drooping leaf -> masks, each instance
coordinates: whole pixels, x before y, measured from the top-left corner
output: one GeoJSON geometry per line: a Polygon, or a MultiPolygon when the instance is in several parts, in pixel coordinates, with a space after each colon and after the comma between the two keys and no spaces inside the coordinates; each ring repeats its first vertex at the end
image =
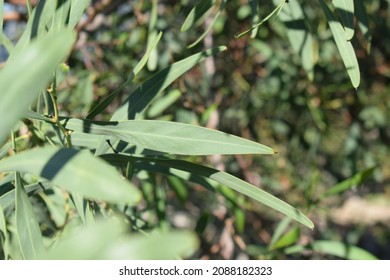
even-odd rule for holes
{"type": "Polygon", "coordinates": [[[86,150],[80,151],[73,149],[59,149],[51,147],[44,147],[31,150],[26,152],[22,152],[12,157],[5,159],[0,162],[0,172],[13,171],[19,171],[34,174],[49,180],[70,192],[75,192],[79,193],[87,198],[101,200],[109,202],[123,202],[129,205],[134,205],[140,200],[141,196],[139,191],[131,183],[126,181],[110,166],[100,159],[93,156],[86,150]]]}
{"type": "Polygon", "coordinates": [[[134,144],[139,148],[174,154],[185,155],[201,155],[224,154],[274,154],[272,149],[261,144],[257,143],[232,135],[215,130],[192,125],[165,121],[137,120],[109,122],[101,122],[71,118],[64,121],[64,126],[68,129],[79,132],[117,137],[123,141],[134,144]]]}
{"type": "MultiPolygon", "coordinates": [[[[278,211],[312,229],[315,227],[311,220],[307,218],[304,214],[290,205],[263,190],[252,185],[228,173],[204,166],[181,160],[176,160],[156,158],[136,157],[118,154],[106,154],[100,156],[110,162],[117,163],[121,161],[124,162],[133,161],[131,162],[149,163],[152,171],[154,166],[162,166],[170,169],[175,169],[183,171],[215,181],[245,195],[269,207],[278,211]]],[[[143,168],[148,167],[143,164],[143,168]]]]}
{"type": "Polygon", "coordinates": [[[126,99],[122,105],[114,114],[110,120],[117,120],[134,119],[137,114],[145,110],[145,109],[153,98],[158,94],[164,90],[174,81],[183,74],[209,56],[217,54],[227,49],[225,47],[219,47],[195,54],[171,65],[151,77],[126,99]]]}
{"type": "Polygon", "coordinates": [[[350,260],[376,260],[377,258],[373,255],[367,251],[358,247],[350,245],[337,241],[317,240],[319,241],[315,241],[311,244],[311,248],[315,251],[327,254],[350,260]]]}
{"type": "Polygon", "coordinates": [[[354,0],[334,0],[332,1],[336,9],[336,10],[340,16],[342,22],[344,27],[345,31],[346,38],[348,41],[352,39],[354,35],[354,0]]]}
{"type": "Polygon", "coordinates": [[[71,48],[75,39],[75,34],[71,31],[62,31],[44,36],[31,43],[24,51],[17,56],[10,58],[3,70],[0,73],[0,86],[2,93],[0,105],[0,145],[18,120],[36,98],[41,90],[45,87],[52,78],[53,73],[59,63],[65,59],[71,48]]]}
{"type": "Polygon", "coordinates": [[[26,193],[22,185],[19,173],[16,171],[15,182],[15,201],[16,223],[16,229],[20,246],[21,251],[24,259],[29,260],[39,259],[43,255],[45,251],[42,234],[40,230],[39,224],[33,209],[31,202],[26,193]]]}
{"type": "Polygon", "coordinates": [[[345,36],[345,32],[343,27],[336,17],[324,1],[325,0],[320,0],[321,6],[326,16],[335,41],[343,62],[345,66],[351,81],[354,88],[358,87],[360,83],[360,72],[358,62],[351,42],[347,41],[345,36]]]}

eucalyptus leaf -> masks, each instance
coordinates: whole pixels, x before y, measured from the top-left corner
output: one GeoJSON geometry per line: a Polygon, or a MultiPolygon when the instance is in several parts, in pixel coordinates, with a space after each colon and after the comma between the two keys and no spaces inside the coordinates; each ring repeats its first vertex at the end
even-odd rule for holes
{"type": "Polygon", "coordinates": [[[187,16],[182,26],[181,27],[181,32],[184,32],[190,29],[195,25],[202,21],[202,19],[204,19],[207,14],[207,13],[212,7],[215,3],[215,0],[200,0],[191,10],[189,14],[187,16]]]}
{"type": "Polygon", "coordinates": [[[0,162],[0,172],[15,171],[27,172],[44,178],[60,186],[70,192],[75,192],[79,193],[87,198],[101,200],[114,203],[123,202],[129,205],[134,205],[139,202],[141,195],[138,189],[119,175],[116,170],[100,159],[93,156],[90,152],[85,150],[81,151],[73,149],[61,149],[50,147],[43,147],[19,153],[0,162]]]}
{"type": "Polygon", "coordinates": [[[354,0],[333,0],[332,2],[333,4],[336,8],[336,10],[340,16],[342,22],[344,27],[345,31],[346,38],[348,41],[352,39],[354,35],[354,0]]]}
{"type": "Polygon", "coordinates": [[[16,172],[15,181],[15,197],[16,227],[19,242],[21,251],[24,259],[31,260],[40,258],[44,254],[45,250],[42,234],[40,230],[39,224],[32,205],[22,185],[20,177],[20,173],[16,172]]]}
{"type": "Polygon", "coordinates": [[[224,154],[274,154],[272,149],[261,144],[219,131],[182,123],[163,121],[139,120],[108,122],[103,122],[71,118],[64,121],[64,125],[67,129],[79,132],[117,137],[123,141],[134,144],[142,148],[162,152],[181,155],[201,155],[224,154]]]}

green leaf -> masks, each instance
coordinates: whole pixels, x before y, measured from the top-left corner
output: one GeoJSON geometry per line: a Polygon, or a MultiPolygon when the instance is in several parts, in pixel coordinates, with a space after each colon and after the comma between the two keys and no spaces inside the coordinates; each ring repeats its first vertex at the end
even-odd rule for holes
{"type": "MultiPolygon", "coordinates": [[[[153,158],[147,158],[135,157],[118,154],[106,154],[100,156],[110,162],[114,163],[131,161],[133,162],[150,163],[151,171],[153,171],[153,166],[161,166],[171,169],[169,170],[175,169],[187,172],[191,175],[206,177],[206,178],[217,182],[230,188],[274,209],[299,222],[312,229],[314,228],[314,224],[303,213],[286,203],[261,189],[250,184],[236,177],[225,172],[204,166],[181,160],[177,160],[153,158]]],[[[143,168],[148,167],[143,164],[143,168]]]]}
{"type": "Polygon", "coordinates": [[[215,2],[215,0],[200,0],[187,16],[182,26],[181,27],[181,32],[184,32],[188,30],[201,21],[201,19],[204,19],[207,12],[211,9],[215,2]]]}
{"type": "Polygon", "coordinates": [[[124,233],[127,226],[113,219],[105,221],[101,220],[94,225],[85,227],[79,230],[74,231],[68,238],[61,240],[54,246],[49,251],[44,259],[51,259],[86,260],[107,259],[111,260],[120,259],[124,259],[128,260],[132,259],[137,260],[147,259],[151,260],[176,259],[191,256],[198,247],[198,241],[195,235],[189,231],[155,232],[142,235],[138,234],[129,235],[124,233]]]}
{"type": "Polygon", "coordinates": [[[54,14],[52,19],[52,23],[50,29],[52,31],[59,31],[65,28],[66,26],[67,21],[69,17],[70,8],[71,2],[67,0],[59,0],[57,4],[57,7],[54,14]]]}
{"type": "Polygon", "coordinates": [[[15,199],[16,225],[16,229],[20,246],[21,251],[24,259],[31,260],[35,259],[39,259],[43,254],[45,250],[43,242],[43,238],[40,229],[38,221],[35,214],[31,203],[22,185],[19,173],[16,171],[15,184],[15,199]]]}
{"type": "Polygon", "coordinates": [[[0,0],[0,46],[2,45],[3,41],[3,35],[2,37],[3,31],[4,15],[4,0],[0,0]]]}
{"type": "Polygon", "coordinates": [[[75,27],[82,16],[85,10],[90,4],[91,0],[71,0],[71,4],[69,17],[68,26],[69,29],[73,29],[75,27]]]}
{"type": "Polygon", "coordinates": [[[359,185],[372,175],[376,168],[377,167],[372,167],[358,173],[351,177],[337,184],[325,192],[322,197],[327,197],[333,195],[338,194],[358,185],[359,185]]]}
{"type": "Polygon", "coordinates": [[[123,88],[133,80],[143,68],[147,62],[153,49],[155,49],[158,43],[162,36],[162,32],[160,32],[152,41],[148,46],[148,47],[144,55],[141,59],[137,64],[132,72],[124,83],[117,89],[109,95],[100,103],[94,108],[91,111],[87,116],[86,119],[91,119],[100,113],[112,103],[112,102],[119,93],[122,92],[123,88]]]}
{"type": "Polygon", "coordinates": [[[25,50],[9,60],[4,68],[0,73],[0,86],[2,93],[0,105],[0,145],[18,120],[36,98],[41,90],[44,89],[52,78],[53,73],[59,63],[64,60],[72,47],[75,39],[75,34],[70,31],[63,31],[51,34],[38,39],[30,44],[25,50]]]}
{"type": "Polygon", "coordinates": [[[79,151],[72,149],[59,149],[51,147],[44,147],[35,149],[15,155],[0,162],[0,172],[13,171],[27,172],[45,178],[58,185],[70,192],[75,192],[79,193],[87,198],[101,200],[109,202],[124,202],[129,205],[136,205],[142,196],[136,187],[129,182],[122,179],[116,170],[100,159],[93,156],[87,150],[79,151]]]}
{"type": "Polygon", "coordinates": [[[156,27],[158,16],[158,0],[153,0],[152,2],[151,15],[150,13],[148,32],[147,45],[147,49],[151,49],[147,63],[147,69],[150,71],[155,71],[157,67],[158,61],[158,53],[156,48],[151,48],[151,45],[153,45],[153,41],[157,36],[157,31],[156,27]]]}
{"type": "Polygon", "coordinates": [[[151,77],[129,96],[118,110],[114,114],[111,120],[135,119],[136,114],[143,112],[153,98],[158,94],[164,90],[174,81],[184,73],[211,55],[215,55],[227,49],[224,47],[218,47],[206,51],[195,54],[171,65],[151,77]]]}
{"type": "Polygon", "coordinates": [[[346,38],[348,41],[352,39],[354,35],[354,0],[333,0],[332,2],[341,18],[345,31],[346,38]]]}
{"type": "Polygon", "coordinates": [[[64,125],[67,129],[79,132],[117,137],[123,141],[134,144],[139,148],[168,153],[182,155],[201,155],[224,154],[274,154],[272,149],[261,144],[254,142],[232,135],[215,130],[192,125],[165,121],[138,120],[109,122],[102,122],[70,118],[65,120],[64,125]]]}
{"type": "Polygon", "coordinates": [[[273,234],[270,242],[268,248],[271,249],[277,241],[281,238],[283,234],[286,230],[290,224],[292,219],[290,217],[286,217],[281,221],[279,222],[273,234]]]}
{"type": "Polygon", "coordinates": [[[147,112],[147,116],[150,118],[154,118],[162,114],[164,110],[165,110],[178,100],[181,96],[181,94],[180,90],[176,89],[174,89],[168,93],[152,103],[147,112]]]}
{"type": "Polygon", "coordinates": [[[377,258],[373,255],[365,250],[358,247],[342,243],[343,242],[333,241],[320,240],[312,243],[311,248],[315,251],[322,253],[328,254],[342,258],[352,260],[376,260],[377,258]]]}
{"type": "Polygon", "coordinates": [[[320,3],[328,20],[328,23],[332,32],[335,42],[347,71],[351,81],[354,88],[358,87],[360,83],[360,72],[358,62],[351,42],[347,41],[345,36],[345,32],[343,27],[336,17],[324,1],[325,0],[320,0],[320,3]]]}

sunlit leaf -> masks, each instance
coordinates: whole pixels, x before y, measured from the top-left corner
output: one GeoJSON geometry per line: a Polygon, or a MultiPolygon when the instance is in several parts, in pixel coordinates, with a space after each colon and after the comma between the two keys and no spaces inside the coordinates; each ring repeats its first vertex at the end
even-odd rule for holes
{"type": "Polygon", "coordinates": [[[71,6],[69,16],[68,27],[69,29],[73,29],[77,24],[81,18],[85,10],[90,4],[91,0],[71,0],[71,6]]]}
{"type": "MultiPolygon", "coordinates": [[[[175,169],[187,172],[191,175],[201,176],[219,183],[228,187],[278,211],[312,229],[314,225],[311,220],[307,218],[304,214],[290,205],[265,191],[246,182],[228,173],[204,166],[181,160],[162,159],[154,158],[147,158],[135,157],[117,154],[107,154],[100,156],[110,162],[114,163],[132,161],[132,162],[149,163],[152,171],[154,166],[162,166],[170,169],[175,169]]],[[[147,168],[146,164],[141,167],[147,168]]]]}
{"type": "Polygon", "coordinates": [[[35,214],[31,203],[22,185],[19,173],[16,171],[15,188],[15,197],[16,227],[19,242],[21,251],[24,259],[31,260],[40,258],[43,254],[45,250],[42,234],[40,230],[39,224],[35,214]]]}
{"type": "Polygon", "coordinates": [[[201,19],[204,19],[207,12],[211,9],[215,2],[215,0],[200,0],[193,8],[187,16],[182,26],[181,27],[181,32],[184,32],[188,30],[201,21],[201,19]]]}
{"type": "Polygon", "coordinates": [[[358,62],[351,42],[347,41],[345,36],[345,32],[343,27],[336,17],[332,12],[324,1],[325,0],[320,0],[321,5],[328,20],[328,23],[332,32],[333,36],[342,59],[346,68],[351,81],[354,88],[358,87],[360,83],[360,72],[358,62]]]}
{"type": "Polygon", "coordinates": [[[28,151],[19,153],[0,162],[0,172],[13,171],[19,171],[34,174],[49,180],[70,192],[76,192],[88,198],[101,200],[109,202],[124,202],[130,205],[136,204],[141,198],[140,192],[130,183],[121,178],[117,171],[100,159],[94,157],[88,150],[78,151],[74,149],[59,149],[51,147],[44,147],[35,149],[28,151]]]}
{"type": "Polygon", "coordinates": [[[345,31],[346,38],[348,41],[352,39],[354,35],[354,0],[333,0],[332,2],[336,8],[336,10],[340,16],[344,27],[345,31]]]}
{"type": "Polygon", "coordinates": [[[61,31],[61,32],[43,36],[30,44],[24,51],[17,56],[10,59],[0,73],[0,86],[2,94],[0,105],[0,145],[10,132],[17,121],[36,98],[41,90],[45,88],[53,76],[53,73],[59,63],[63,61],[69,52],[75,40],[75,34],[71,31],[61,31]]]}
{"type": "Polygon", "coordinates": [[[121,121],[113,122],[102,122],[72,118],[64,120],[64,124],[66,128],[74,131],[101,135],[114,136],[126,142],[134,144],[140,148],[173,154],[190,155],[234,154],[274,154],[272,149],[261,144],[254,142],[232,135],[215,130],[192,125],[173,122],[162,121],[142,120],[121,121]]]}

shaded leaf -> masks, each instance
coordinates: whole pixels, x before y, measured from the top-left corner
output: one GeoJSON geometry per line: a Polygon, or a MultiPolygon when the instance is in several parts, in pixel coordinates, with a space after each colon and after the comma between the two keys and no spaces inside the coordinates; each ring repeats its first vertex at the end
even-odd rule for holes
{"type": "Polygon", "coordinates": [[[35,149],[15,155],[0,162],[0,172],[13,171],[18,171],[25,172],[40,176],[60,186],[70,192],[77,192],[88,198],[101,200],[109,202],[124,202],[130,205],[136,204],[141,199],[141,194],[135,186],[121,178],[117,171],[100,159],[93,156],[86,150],[80,151],[72,149],[59,149],[51,147],[44,147],[35,149]]]}
{"type": "Polygon", "coordinates": [[[140,148],[174,154],[191,155],[233,154],[274,154],[272,149],[263,145],[232,135],[215,130],[192,125],[165,121],[138,120],[109,122],[101,122],[71,118],[64,121],[64,126],[68,129],[79,132],[117,137],[123,141],[135,144],[140,148]]]}
{"type": "Polygon", "coordinates": [[[359,29],[361,30],[367,43],[367,53],[370,53],[372,37],[372,33],[369,24],[369,22],[365,5],[364,6],[364,1],[359,0],[355,0],[355,13],[357,20],[359,29]]]}

